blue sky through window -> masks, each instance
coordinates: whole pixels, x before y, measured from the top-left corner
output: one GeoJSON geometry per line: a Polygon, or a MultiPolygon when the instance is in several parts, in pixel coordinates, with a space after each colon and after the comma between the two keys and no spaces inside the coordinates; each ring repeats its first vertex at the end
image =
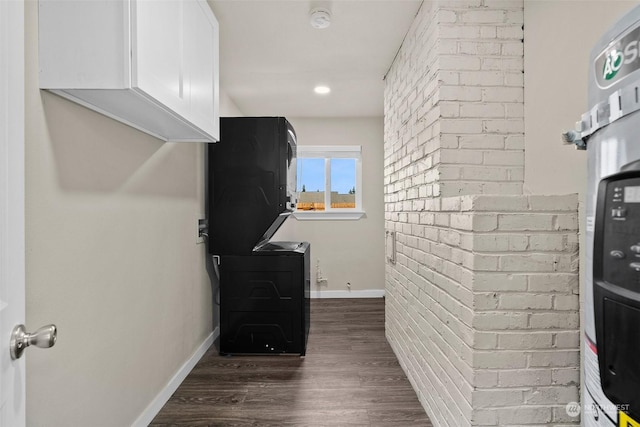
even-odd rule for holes
{"type": "MultiPolygon", "coordinates": [[[[324,191],[325,187],[325,162],[324,158],[298,158],[297,163],[297,191],[302,191],[303,185],[308,192],[315,191],[324,191]]],[[[355,187],[356,179],[356,174],[355,159],[349,159],[335,158],[330,160],[331,174],[331,190],[336,191],[341,194],[346,194],[355,187]]]]}
{"type": "Polygon", "coordinates": [[[324,191],[325,185],[325,160],[318,158],[298,158],[297,163],[297,191],[299,192],[303,190],[303,185],[307,192],[315,191],[324,191]]]}
{"type": "Polygon", "coordinates": [[[355,174],[356,172],[355,163],[355,159],[349,159],[335,158],[330,160],[331,164],[331,191],[334,191],[340,194],[348,194],[350,190],[354,189],[356,180],[355,174]]]}

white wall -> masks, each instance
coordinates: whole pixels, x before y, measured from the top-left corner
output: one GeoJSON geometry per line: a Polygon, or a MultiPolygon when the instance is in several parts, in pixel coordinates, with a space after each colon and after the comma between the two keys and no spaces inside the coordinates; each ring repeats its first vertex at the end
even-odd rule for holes
{"type": "Polygon", "coordinates": [[[583,193],[586,189],[586,153],[561,144],[561,132],[573,128],[575,123],[587,109],[587,79],[590,52],[597,39],[621,16],[640,3],[636,1],[608,0],[525,0],[524,14],[525,88],[525,193],[536,194],[554,194],[583,193]]]}
{"type": "Polygon", "coordinates": [[[578,400],[578,332],[577,267],[573,261],[577,254],[576,196],[522,196],[524,155],[523,1],[439,1],[424,2],[385,80],[385,194],[386,228],[397,233],[397,263],[387,265],[386,335],[434,426],[475,425],[577,424],[566,415],[565,404],[578,400]]]}
{"type": "Polygon", "coordinates": [[[234,117],[245,116],[240,110],[235,103],[232,98],[231,99],[225,91],[221,91],[219,99],[220,105],[221,117],[234,117]]]}
{"type": "Polygon", "coordinates": [[[373,118],[327,119],[288,118],[296,131],[299,145],[362,145],[362,160],[363,206],[367,216],[356,221],[337,221],[333,220],[313,221],[305,221],[289,218],[272,240],[310,241],[311,245],[311,291],[320,291],[321,296],[331,295],[333,291],[343,292],[340,296],[368,295],[357,292],[373,290],[380,294],[384,288],[384,216],[383,193],[383,118],[373,118]],[[319,260],[323,277],[328,279],[326,283],[318,284],[316,280],[317,266],[319,260]],[[347,281],[351,284],[351,294],[348,294],[347,281]]]}
{"type": "Polygon", "coordinates": [[[32,330],[44,324],[55,323],[60,330],[56,346],[46,351],[34,349],[27,356],[27,424],[34,426],[123,426],[132,424],[184,363],[211,333],[213,328],[211,287],[205,268],[205,246],[196,243],[197,219],[204,216],[204,144],[180,144],[166,143],[56,96],[38,89],[37,17],[38,3],[30,0],[26,5],[26,290],[28,330],[32,330]]]}

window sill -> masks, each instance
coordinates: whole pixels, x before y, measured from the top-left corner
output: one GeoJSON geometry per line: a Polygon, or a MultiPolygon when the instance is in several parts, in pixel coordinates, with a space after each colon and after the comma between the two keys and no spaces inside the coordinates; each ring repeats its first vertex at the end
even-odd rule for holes
{"type": "Polygon", "coordinates": [[[349,212],[341,211],[294,211],[293,216],[298,220],[358,220],[365,215],[365,211],[347,211],[349,212]]]}

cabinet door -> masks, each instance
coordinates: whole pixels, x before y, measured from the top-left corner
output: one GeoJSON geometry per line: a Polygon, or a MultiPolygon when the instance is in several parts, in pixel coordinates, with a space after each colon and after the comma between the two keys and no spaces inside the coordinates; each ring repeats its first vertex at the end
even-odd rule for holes
{"type": "Polygon", "coordinates": [[[129,16],[128,3],[106,0],[99,1],[39,0],[38,29],[40,80],[40,89],[128,89],[130,85],[129,16]]]}
{"type": "Polygon", "coordinates": [[[218,24],[207,3],[200,0],[195,1],[191,0],[184,3],[184,48],[185,92],[189,99],[191,120],[198,126],[207,132],[217,137],[219,133],[217,122],[218,103],[218,24]]]}
{"type": "Polygon", "coordinates": [[[183,1],[175,0],[152,1],[148,0],[131,0],[132,65],[132,87],[137,89],[160,102],[184,117],[188,117],[189,101],[185,93],[184,81],[183,28],[184,19],[183,14],[183,1]]]}

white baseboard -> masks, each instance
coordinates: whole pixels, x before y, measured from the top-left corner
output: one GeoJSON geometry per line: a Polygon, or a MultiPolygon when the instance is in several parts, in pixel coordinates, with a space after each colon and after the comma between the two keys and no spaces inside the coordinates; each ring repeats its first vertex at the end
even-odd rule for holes
{"type": "Polygon", "coordinates": [[[132,427],[145,427],[149,425],[153,419],[160,411],[175,391],[210,347],[219,335],[219,327],[216,327],[213,332],[209,335],[193,354],[181,367],[162,390],[158,394],[155,398],[132,425],[132,427]]]}
{"type": "Polygon", "coordinates": [[[310,298],[380,298],[384,297],[385,293],[384,289],[371,289],[369,290],[358,290],[354,291],[342,290],[312,290],[310,294],[310,298]]]}

